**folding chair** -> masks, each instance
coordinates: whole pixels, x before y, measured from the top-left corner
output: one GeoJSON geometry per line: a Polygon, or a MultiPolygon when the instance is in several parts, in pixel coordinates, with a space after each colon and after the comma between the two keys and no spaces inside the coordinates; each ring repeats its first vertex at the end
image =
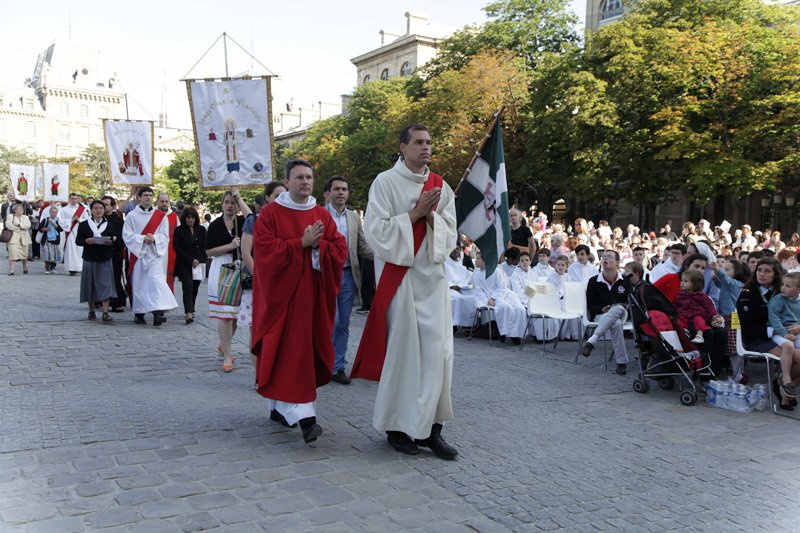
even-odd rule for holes
{"type": "Polygon", "coordinates": [[[473,331],[482,324],[483,314],[487,312],[489,335],[489,346],[492,346],[492,327],[491,323],[495,320],[495,313],[493,308],[486,306],[482,306],[477,308],[475,320],[470,328],[468,339],[471,342],[473,335],[473,331]]]}
{"type": "Polygon", "coordinates": [[[741,329],[736,329],[736,352],[742,359],[741,363],[734,372],[734,376],[738,375],[742,366],[751,361],[765,362],[767,377],[767,388],[769,392],[770,403],[773,414],[795,419],[797,418],[786,413],[783,413],[776,404],[772,388],[771,366],[774,364],[780,365],[780,357],[773,354],[750,351],[745,349],[742,338],[741,329]]]}
{"type": "Polygon", "coordinates": [[[556,336],[553,348],[556,348],[560,337],[567,320],[577,319],[583,316],[579,313],[569,312],[562,310],[555,286],[549,283],[537,283],[534,287],[536,292],[532,298],[529,298],[527,312],[528,319],[525,332],[522,339],[519,349],[521,350],[525,339],[530,329],[530,321],[538,318],[542,318],[542,345],[545,355],[547,342],[546,335],[546,319],[552,319],[559,320],[560,324],[558,332],[556,336]]]}

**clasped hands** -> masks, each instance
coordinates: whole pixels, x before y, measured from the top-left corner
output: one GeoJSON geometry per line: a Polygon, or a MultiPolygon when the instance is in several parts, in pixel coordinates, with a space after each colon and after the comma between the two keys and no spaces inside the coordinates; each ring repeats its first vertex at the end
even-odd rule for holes
{"type": "Polygon", "coordinates": [[[441,188],[437,187],[421,194],[417,204],[409,213],[412,223],[416,222],[419,218],[425,217],[427,221],[432,227],[434,224],[432,212],[436,207],[441,197],[441,188]]]}
{"type": "Polygon", "coordinates": [[[319,242],[323,235],[324,230],[324,226],[321,220],[317,220],[314,224],[306,227],[302,236],[301,241],[302,247],[305,248],[310,247],[315,249],[318,248],[319,242]]]}

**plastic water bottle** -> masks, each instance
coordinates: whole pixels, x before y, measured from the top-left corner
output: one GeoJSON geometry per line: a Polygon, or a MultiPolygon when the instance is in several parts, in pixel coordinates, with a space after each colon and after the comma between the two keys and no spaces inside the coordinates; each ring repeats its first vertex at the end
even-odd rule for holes
{"type": "Polygon", "coordinates": [[[747,402],[747,398],[748,388],[744,385],[737,383],[734,387],[734,410],[738,412],[749,412],[747,402]]]}
{"type": "Polygon", "coordinates": [[[754,389],[757,395],[757,400],[754,406],[756,410],[761,411],[765,409],[768,402],[769,394],[765,384],[758,384],[754,389]]]}
{"type": "Polygon", "coordinates": [[[712,380],[707,383],[706,388],[706,392],[707,394],[706,399],[707,403],[712,406],[716,405],[717,401],[718,387],[718,383],[716,380],[712,380]]]}
{"type": "Polygon", "coordinates": [[[715,405],[729,410],[730,391],[730,387],[728,383],[720,381],[717,387],[717,397],[715,405]]]}

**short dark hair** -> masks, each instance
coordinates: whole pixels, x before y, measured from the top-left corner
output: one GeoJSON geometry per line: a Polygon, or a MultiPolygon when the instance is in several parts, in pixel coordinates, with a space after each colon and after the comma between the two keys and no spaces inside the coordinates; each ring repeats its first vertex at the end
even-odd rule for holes
{"type": "Polygon", "coordinates": [[[209,213],[205,213],[203,219],[210,222],[212,218],[212,215],[209,213]]]}
{"type": "Polygon", "coordinates": [[[263,206],[267,204],[265,197],[262,195],[256,195],[254,198],[254,204],[263,206]]]}
{"type": "Polygon", "coordinates": [[[630,270],[632,274],[634,274],[640,279],[644,277],[644,268],[642,264],[634,261],[631,261],[625,265],[625,268],[630,270]]]}
{"type": "Polygon", "coordinates": [[[576,246],[574,251],[577,254],[581,252],[585,252],[587,255],[591,255],[591,250],[588,245],[582,244],[577,246],[576,246]]]}
{"type": "Polygon", "coordinates": [[[75,196],[76,197],[81,195],[77,194],[79,193],[73,192],[69,194],[70,199],[71,197],[75,196]]]}
{"type": "Polygon", "coordinates": [[[537,253],[537,257],[539,255],[545,255],[548,257],[552,256],[551,255],[551,250],[547,248],[540,248],[537,253]]]}
{"type": "Polygon", "coordinates": [[[511,247],[505,251],[505,256],[512,259],[513,260],[518,260],[520,256],[520,250],[514,247],[511,247]]]}
{"type": "Polygon", "coordinates": [[[646,248],[639,246],[635,247],[634,247],[632,251],[633,252],[641,251],[646,252],[647,250],[646,248]]]}
{"type": "Polygon", "coordinates": [[[749,253],[748,258],[748,263],[751,258],[759,259],[765,257],[763,251],[757,250],[749,253]]]}
{"type": "Polygon", "coordinates": [[[265,187],[263,197],[270,197],[276,188],[281,187],[286,188],[282,181],[270,181],[265,187]]]}
{"type": "Polygon", "coordinates": [[[90,210],[92,209],[94,205],[98,204],[103,207],[104,211],[105,210],[105,206],[101,200],[93,200],[90,205],[90,210]]]}
{"type": "Polygon", "coordinates": [[[527,251],[521,251],[519,254],[519,259],[521,259],[523,257],[528,257],[530,260],[531,256],[530,253],[527,251]]]}
{"type": "Polygon", "coordinates": [[[414,131],[424,131],[429,132],[428,128],[423,125],[419,124],[412,124],[405,127],[401,132],[399,136],[399,140],[400,144],[407,144],[410,142],[412,133],[414,131]]]}
{"type": "Polygon", "coordinates": [[[199,226],[199,215],[196,209],[192,206],[186,206],[182,211],[180,217],[180,224],[185,226],[187,217],[193,217],[199,226]]]}
{"type": "Polygon", "coordinates": [[[687,256],[684,260],[680,269],[681,274],[682,273],[687,270],[692,263],[697,260],[702,260],[708,264],[709,262],[708,258],[703,254],[694,254],[687,256]]]}
{"type": "Polygon", "coordinates": [[[109,195],[104,195],[101,199],[101,200],[105,200],[107,199],[109,200],[111,205],[114,206],[118,205],[117,204],[116,199],[113,197],[109,195]]]}
{"type": "Polygon", "coordinates": [[[339,175],[334,175],[329,178],[324,185],[323,192],[330,192],[332,187],[333,182],[337,181],[341,181],[349,185],[349,181],[346,177],[339,175]]]}
{"type": "Polygon", "coordinates": [[[143,186],[145,187],[140,187],[137,191],[137,197],[141,197],[145,192],[149,192],[153,194],[155,194],[152,188],[148,186],[143,186]]]}
{"type": "Polygon", "coordinates": [[[619,262],[620,260],[620,254],[615,250],[611,248],[603,250],[603,254],[607,253],[611,253],[614,255],[615,259],[615,261],[619,262]]]}
{"type": "Polygon", "coordinates": [[[669,248],[670,251],[679,251],[683,254],[686,254],[687,250],[687,248],[684,244],[680,243],[674,243],[676,244],[672,244],[669,248]]]}
{"type": "Polygon", "coordinates": [[[299,166],[303,166],[313,170],[313,168],[310,162],[306,160],[298,158],[292,158],[285,163],[284,168],[285,179],[288,179],[291,171],[294,167],[299,166]]]}

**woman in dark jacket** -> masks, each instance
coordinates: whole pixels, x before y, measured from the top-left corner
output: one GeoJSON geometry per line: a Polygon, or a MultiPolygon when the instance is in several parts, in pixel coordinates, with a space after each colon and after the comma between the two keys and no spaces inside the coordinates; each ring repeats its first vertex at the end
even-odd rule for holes
{"type": "Polygon", "coordinates": [[[202,278],[202,274],[205,270],[206,254],[206,229],[199,222],[199,215],[195,208],[188,206],[181,212],[180,224],[174,231],[172,245],[176,253],[176,257],[174,270],[175,276],[181,280],[186,324],[192,324],[195,310],[195,304],[202,278]],[[193,271],[201,274],[193,276],[193,271]]]}
{"type": "Polygon", "coordinates": [[[96,200],[91,203],[91,217],[78,225],[76,240],[76,244],[83,247],[83,268],[81,274],[80,301],[88,303],[89,311],[88,320],[96,320],[96,315],[94,309],[95,302],[102,302],[102,320],[107,323],[113,320],[108,313],[109,299],[116,297],[113,269],[111,257],[113,245],[118,238],[113,227],[104,216],[105,208],[101,201],[96,200]]]}
{"type": "MultiPolygon", "coordinates": [[[[781,290],[782,266],[773,258],[765,257],[759,259],[749,282],[744,286],[736,305],[741,326],[742,340],[745,348],[750,351],[764,353],[769,353],[783,358],[782,350],[788,350],[784,357],[790,357],[792,353],[797,351],[790,342],[779,346],[771,340],[771,334],[767,330],[769,325],[768,304],[771,298],[781,290]]],[[[786,410],[792,410],[797,403],[795,399],[782,394],[780,388],[778,378],[772,384],[775,396],[780,399],[780,408],[786,410]]],[[[800,377],[800,365],[794,365],[791,372],[793,381],[797,382],[800,377]]]]}

